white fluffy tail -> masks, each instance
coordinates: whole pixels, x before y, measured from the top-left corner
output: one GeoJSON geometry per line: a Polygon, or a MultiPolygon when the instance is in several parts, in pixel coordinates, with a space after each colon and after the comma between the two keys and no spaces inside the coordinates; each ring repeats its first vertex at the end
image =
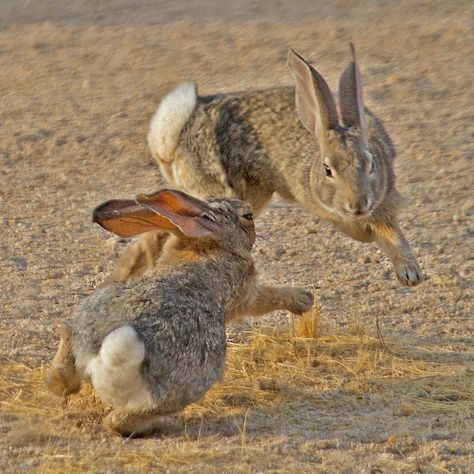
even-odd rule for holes
{"type": "Polygon", "coordinates": [[[145,357],[145,344],[138,336],[137,332],[130,326],[122,326],[109,334],[103,341],[99,354],[89,361],[87,371],[93,385],[101,398],[112,406],[130,409],[147,409],[153,407],[153,401],[148,387],[141,374],[141,365],[145,357]]]}
{"type": "Polygon", "coordinates": [[[172,155],[178,145],[179,137],[185,125],[191,116],[196,106],[197,100],[197,91],[195,83],[191,82],[185,82],[180,85],[163,98],[154,115],[151,122],[148,135],[148,143],[152,154],[155,159],[167,162],[172,161],[172,155]]]}

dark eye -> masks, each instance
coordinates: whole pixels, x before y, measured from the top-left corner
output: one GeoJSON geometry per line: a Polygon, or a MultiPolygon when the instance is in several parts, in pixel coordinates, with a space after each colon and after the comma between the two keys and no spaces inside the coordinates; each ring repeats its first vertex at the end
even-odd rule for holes
{"type": "Polygon", "coordinates": [[[212,222],[215,222],[215,220],[214,216],[211,215],[207,213],[203,213],[202,212],[201,217],[212,222]]]}
{"type": "Polygon", "coordinates": [[[251,213],[247,213],[242,216],[242,217],[247,220],[251,221],[253,218],[253,214],[251,213]]]}
{"type": "Polygon", "coordinates": [[[375,164],[375,160],[372,159],[371,161],[370,170],[370,174],[372,174],[375,170],[376,165],[375,164]]]}
{"type": "Polygon", "coordinates": [[[332,171],[330,167],[328,165],[324,164],[324,166],[325,172],[327,177],[331,177],[333,176],[332,171]]]}

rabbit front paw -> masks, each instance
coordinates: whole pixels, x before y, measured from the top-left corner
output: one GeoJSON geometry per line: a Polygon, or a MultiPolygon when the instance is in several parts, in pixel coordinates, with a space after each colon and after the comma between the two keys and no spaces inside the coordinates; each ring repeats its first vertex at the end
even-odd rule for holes
{"type": "Polygon", "coordinates": [[[415,259],[396,266],[396,272],[398,280],[404,285],[409,286],[413,286],[417,285],[423,281],[423,275],[419,266],[415,259]]]}
{"type": "Polygon", "coordinates": [[[308,311],[312,308],[314,301],[314,297],[312,291],[306,289],[300,288],[293,288],[292,290],[293,294],[288,308],[292,313],[297,314],[301,314],[308,311]]]}

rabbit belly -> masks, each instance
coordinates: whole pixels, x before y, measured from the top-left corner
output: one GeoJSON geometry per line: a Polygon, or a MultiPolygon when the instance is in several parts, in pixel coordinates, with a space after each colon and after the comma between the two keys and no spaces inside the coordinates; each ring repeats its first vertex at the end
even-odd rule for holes
{"type": "Polygon", "coordinates": [[[144,410],[156,407],[148,386],[141,373],[141,365],[145,356],[145,344],[138,336],[137,332],[130,326],[123,326],[108,334],[103,341],[98,355],[91,358],[87,364],[86,372],[99,396],[105,402],[113,406],[131,410],[144,410]]]}

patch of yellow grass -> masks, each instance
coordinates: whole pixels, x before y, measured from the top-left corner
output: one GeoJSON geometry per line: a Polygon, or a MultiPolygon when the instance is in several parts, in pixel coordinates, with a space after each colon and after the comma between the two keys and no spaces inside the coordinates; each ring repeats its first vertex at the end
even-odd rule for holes
{"type": "Polygon", "coordinates": [[[249,432],[258,435],[277,431],[282,421],[300,424],[312,407],[343,411],[348,400],[371,396],[381,397],[400,416],[417,416],[428,413],[450,413],[469,421],[474,415],[474,373],[446,363],[437,363],[389,353],[382,348],[379,341],[360,330],[328,335],[321,334],[318,311],[314,310],[299,319],[287,330],[261,326],[256,330],[249,331],[240,343],[229,343],[225,379],[211,390],[201,402],[190,406],[174,420],[174,430],[164,437],[158,448],[155,440],[129,441],[107,437],[101,426],[101,420],[108,410],[95,396],[93,390],[87,386],[64,407],[43,387],[44,367],[32,369],[19,364],[5,364],[0,369],[0,411],[8,417],[11,428],[8,442],[16,449],[34,446],[41,447],[41,453],[26,458],[37,463],[38,472],[82,472],[99,471],[112,466],[116,470],[140,472],[152,469],[159,473],[173,467],[187,466],[197,472],[216,472],[232,465],[232,472],[248,472],[250,466],[258,470],[262,462],[273,459],[280,463],[285,458],[247,440],[249,432]],[[224,431],[232,442],[222,442],[224,431]]]}

